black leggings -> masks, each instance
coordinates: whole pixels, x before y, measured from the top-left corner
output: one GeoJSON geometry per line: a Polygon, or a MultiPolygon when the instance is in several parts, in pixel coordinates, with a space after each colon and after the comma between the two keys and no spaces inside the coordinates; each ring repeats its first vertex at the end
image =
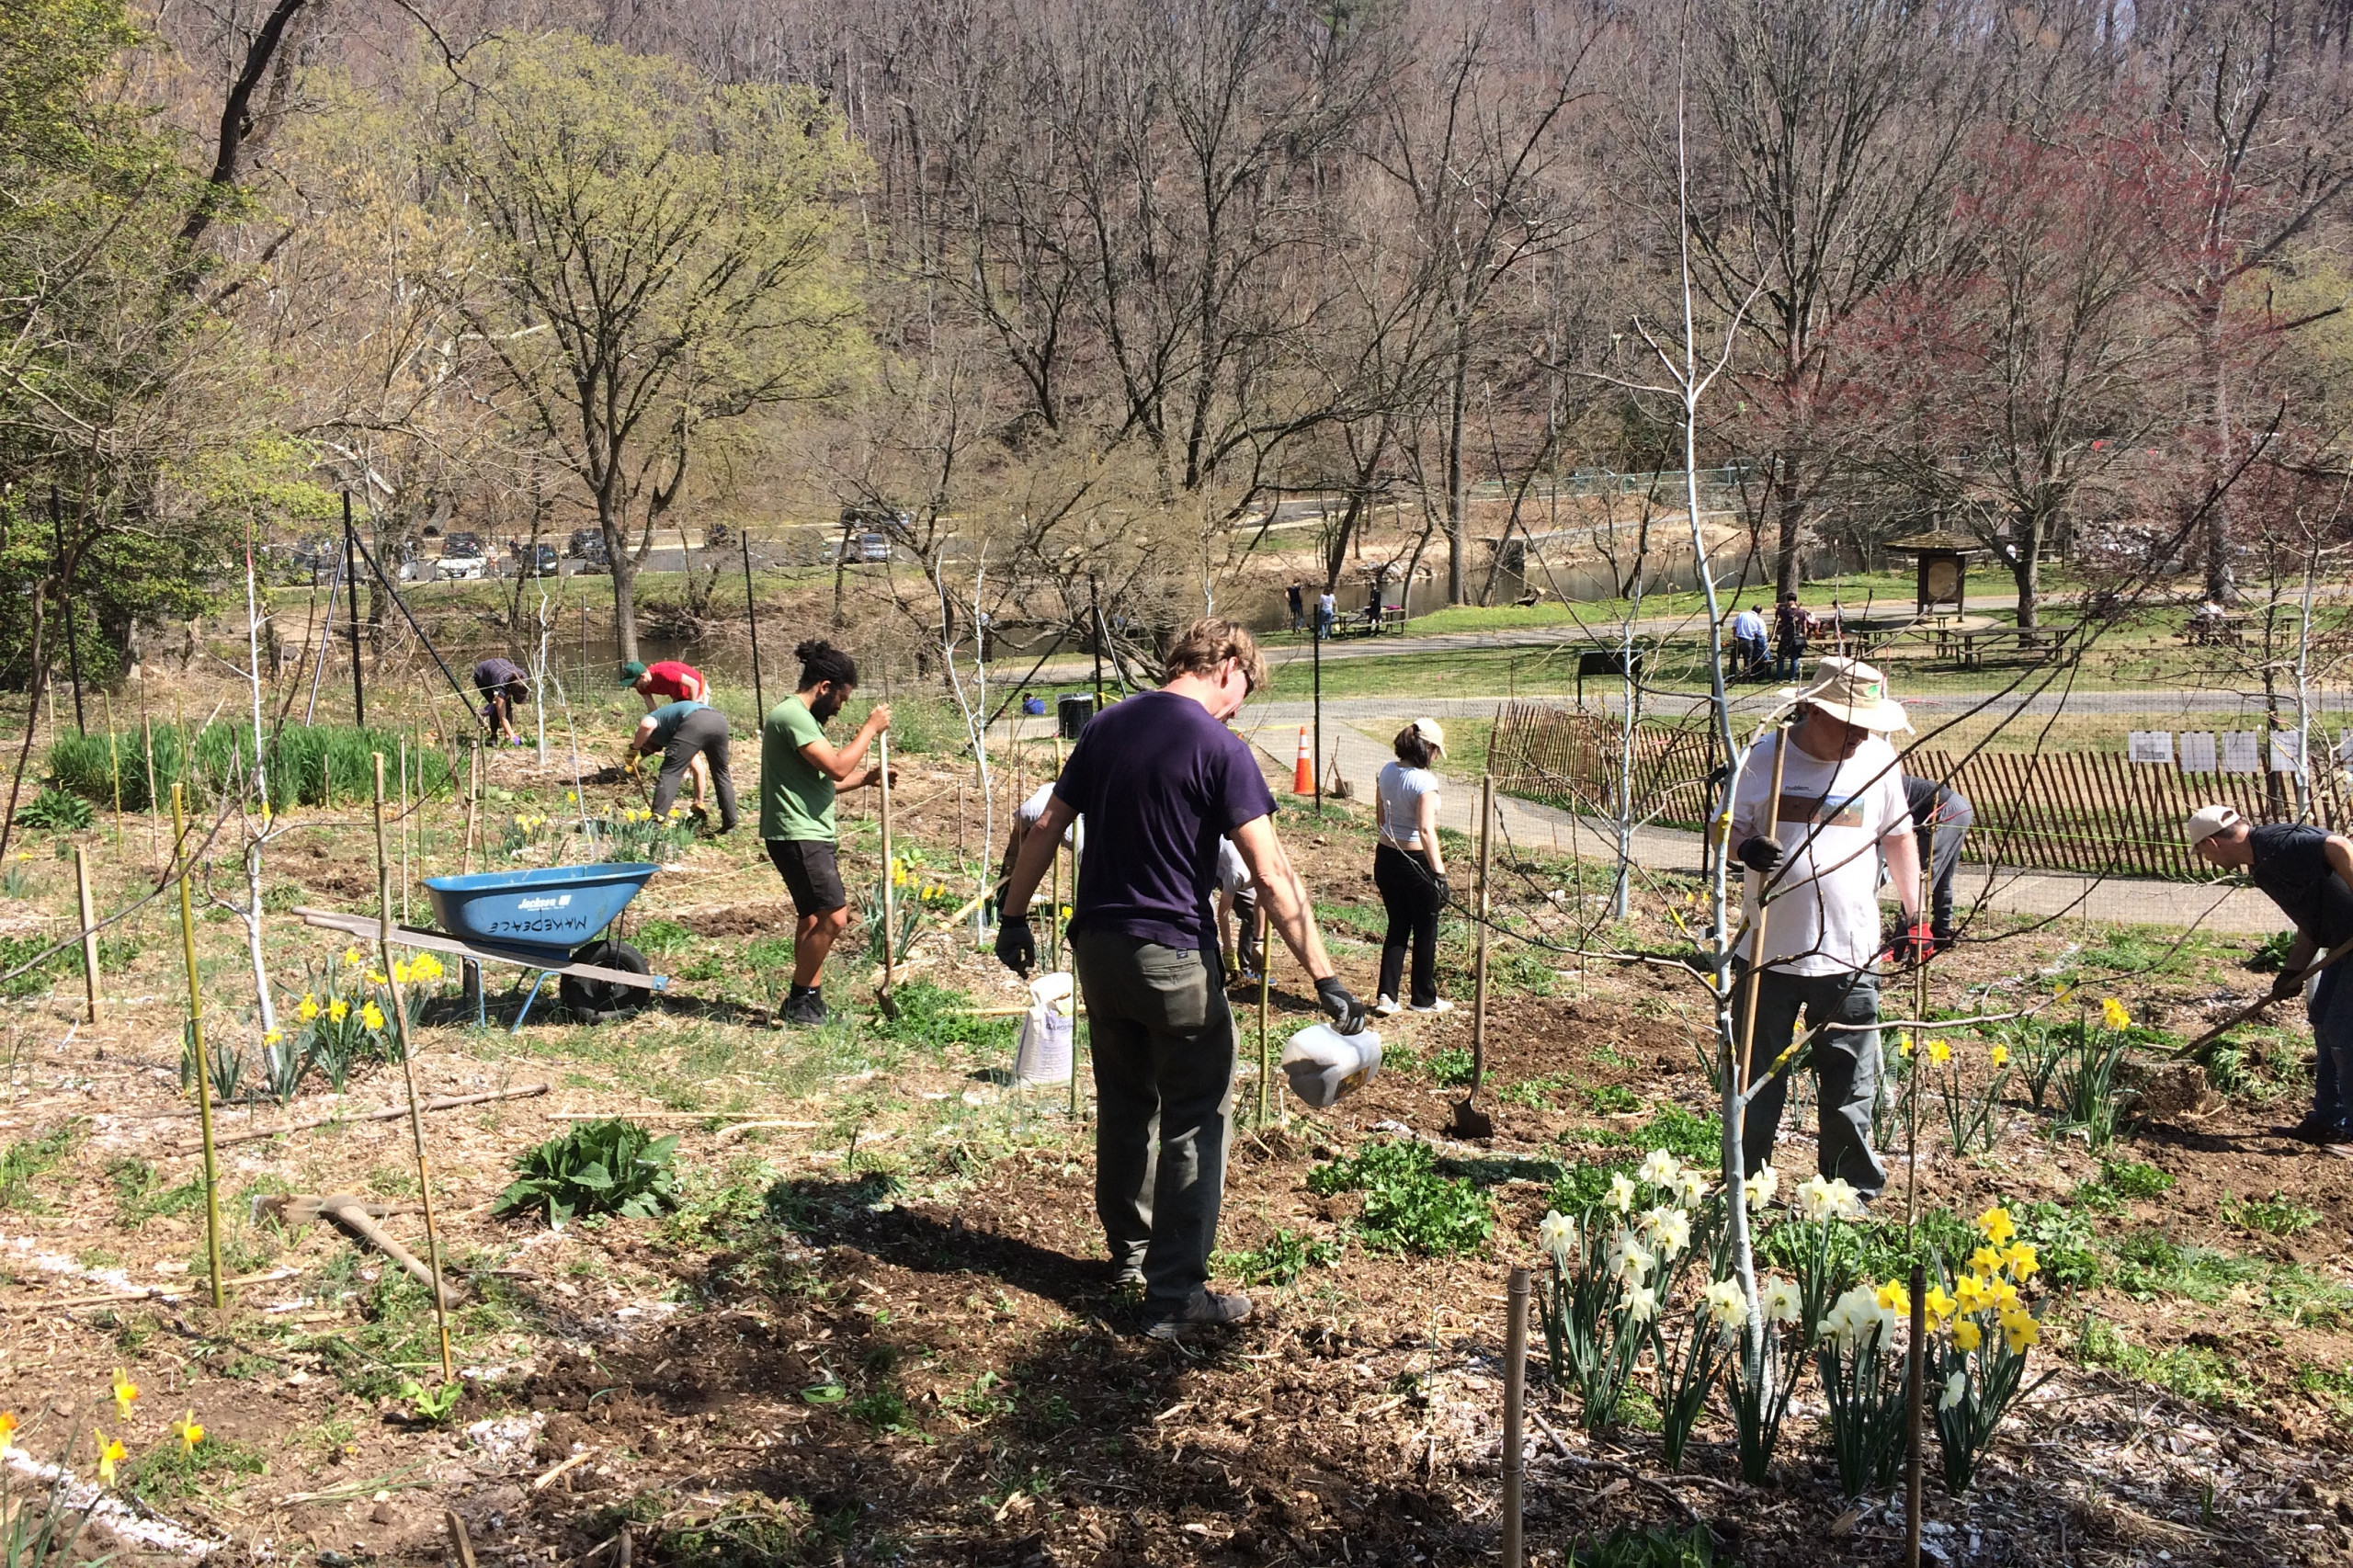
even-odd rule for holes
{"type": "Polygon", "coordinates": [[[1413,958],[1411,1006],[1427,1007],[1436,1002],[1435,955],[1439,911],[1444,903],[1427,859],[1383,843],[1377,846],[1373,876],[1388,915],[1388,927],[1381,952],[1379,994],[1397,998],[1409,941],[1413,958]]]}

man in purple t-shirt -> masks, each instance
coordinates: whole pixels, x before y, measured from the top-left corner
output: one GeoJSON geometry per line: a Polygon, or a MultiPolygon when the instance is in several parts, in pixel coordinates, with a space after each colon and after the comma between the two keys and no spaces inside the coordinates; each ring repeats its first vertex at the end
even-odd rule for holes
{"type": "Polygon", "coordinates": [[[1066,826],[1084,815],[1088,836],[1068,929],[1074,970],[1087,1007],[1098,1104],[1097,1201],[1118,1281],[1144,1287],[1149,1334],[1171,1339],[1198,1325],[1236,1323],[1251,1311],[1247,1297],[1206,1289],[1222,1187],[1236,1043],[1211,906],[1221,839],[1231,839],[1252,873],[1271,925],[1315,982],[1320,1004],[1344,1033],[1361,1029],[1365,1009],[1335,977],[1302,887],[1271,825],[1274,801],[1247,744],[1224,724],[1266,676],[1265,663],[1246,628],[1211,618],[1190,626],[1167,653],[1163,688],[1125,699],[1087,722],[1004,889],[997,956],[1025,977],[1037,960],[1026,912],[1066,826]]]}

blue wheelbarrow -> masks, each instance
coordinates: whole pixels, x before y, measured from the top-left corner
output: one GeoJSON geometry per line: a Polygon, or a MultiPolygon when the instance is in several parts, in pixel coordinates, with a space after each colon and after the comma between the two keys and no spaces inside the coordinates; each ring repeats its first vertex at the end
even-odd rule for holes
{"type": "MultiPolygon", "coordinates": [[[[620,1010],[633,992],[665,991],[669,977],[652,974],[646,958],[631,945],[600,936],[661,867],[649,863],[614,863],[499,871],[429,879],[425,883],[440,930],[401,925],[392,928],[392,943],[482,962],[511,963],[539,971],[509,1032],[519,1030],[549,978],[558,979],[560,998],[570,1012],[592,1018],[620,1010]]],[[[371,941],[381,935],[379,920],[334,911],[296,909],[304,923],[371,941]]],[[[483,987],[475,986],[478,1022],[485,1021],[483,987]]]]}

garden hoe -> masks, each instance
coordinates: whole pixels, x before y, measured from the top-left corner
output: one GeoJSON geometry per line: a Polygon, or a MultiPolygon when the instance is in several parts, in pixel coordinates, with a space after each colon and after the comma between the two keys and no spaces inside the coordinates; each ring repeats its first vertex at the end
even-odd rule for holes
{"type": "MultiPolygon", "coordinates": [[[[2270,1006],[2287,998],[2268,994],[2188,1044],[2167,1053],[2174,1060],[2195,1057],[2229,1031],[2252,1019],[2270,1006]]],[[[2347,943],[2302,971],[2295,977],[2300,985],[2320,972],[2336,965],[2341,959],[2353,954],[2353,943],[2347,943]]]]}
{"type": "Polygon", "coordinates": [[[256,1214],[266,1214],[292,1228],[324,1219],[370,1245],[421,1283],[429,1292],[435,1288],[430,1269],[406,1248],[383,1231],[375,1221],[394,1212],[391,1207],[352,1194],[319,1195],[266,1195],[256,1199],[256,1214]]]}

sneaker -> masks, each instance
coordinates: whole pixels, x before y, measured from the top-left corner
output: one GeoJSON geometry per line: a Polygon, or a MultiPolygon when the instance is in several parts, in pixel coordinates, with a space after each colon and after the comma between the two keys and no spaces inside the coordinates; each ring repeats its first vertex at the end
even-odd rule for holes
{"type": "Polygon", "coordinates": [[[1416,1004],[1410,1006],[1410,1011],[1418,1014],[1441,1014],[1452,1011],[1455,1006],[1447,999],[1439,998],[1426,1006],[1416,1004]]]}
{"type": "Polygon", "coordinates": [[[781,1017],[788,1023],[811,1027],[824,1025],[830,1016],[819,992],[811,991],[787,1002],[781,1010],[781,1017]]]}
{"type": "Polygon", "coordinates": [[[1247,1319],[1253,1308],[1247,1296],[1240,1293],[1219,1293],[1199,1290],[1183,1308],[1154,1319],[1146,1329],[1147,1336],[1161,1340],[1176,1340],[1199,1328],[1229,1325],[1247,1319]]]}
{"type": "Polygon", "coordinates": [[[1379,996],[1371,1010],[1377,1016],[1385,1017],[1393,1016],[1400,1011],[1400,1007],[1394,997],[1384,994],[1379,996]]]}
{"type": "Polygon", "coordinates": [[[2308,1114],[2294,1126],[2273,1128],[2273,1134],[2313,1144],[2325,1144],[2346,1142],[2347,1135],[2342,1124],[2332,1123],[2315,1115],[2308,1114]]]}
{"type": "Polygon", "coordinates": [[[1115,1292],[1140,1291],[1144,1285],[1144,1276],[1141,1262],[1124,1262],[1110,1260],[1106,1265],[1111,1287],[1115,1292]]]}

